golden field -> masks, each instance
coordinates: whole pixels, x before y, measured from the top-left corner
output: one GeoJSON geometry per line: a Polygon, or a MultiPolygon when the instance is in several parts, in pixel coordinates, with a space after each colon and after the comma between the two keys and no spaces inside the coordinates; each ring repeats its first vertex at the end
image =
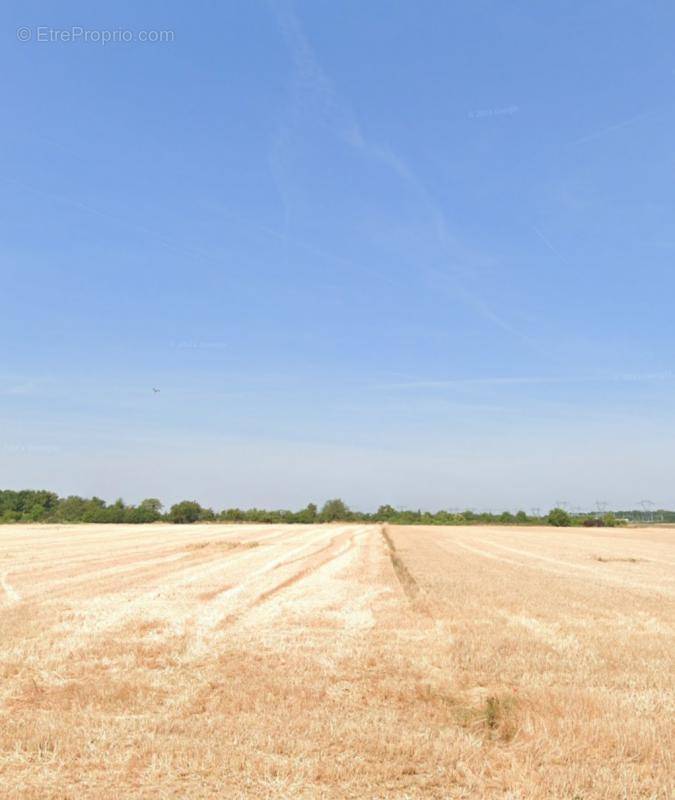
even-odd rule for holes
{"type": "Polygon", "coordinates": [[[0,527],[0,797],[24,800],[105,800],[112,798],[496,798],[511,800],[648,798],[671,800],[670,761],[673,753],[675,621],[675,531],[657,528],[612,530],[499,527],[402,527],[371,525],[282,526],[157,524],[144,526],[26,525],[0,527]]]}

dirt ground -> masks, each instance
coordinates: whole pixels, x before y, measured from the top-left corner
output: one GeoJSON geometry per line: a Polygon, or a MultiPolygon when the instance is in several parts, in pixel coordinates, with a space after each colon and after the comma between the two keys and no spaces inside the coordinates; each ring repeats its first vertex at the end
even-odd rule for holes
{"type": "Polygon", "coordinates": [[[500,527],[395,527],[339,524],[323,526],[145,525],[0,526],[0,797],[24,800],[105,800],[113,798],[501,798],[512,800],[671,799],[670,762],[674,749],[675,531],[666,529],[603,530],[500,527]]]}

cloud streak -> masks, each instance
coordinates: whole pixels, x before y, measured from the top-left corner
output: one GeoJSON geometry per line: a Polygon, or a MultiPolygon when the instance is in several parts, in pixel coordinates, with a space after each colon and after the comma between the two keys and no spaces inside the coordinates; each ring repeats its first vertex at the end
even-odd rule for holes
{"type": "Polygon", "coordinates": [[[538,237],[551,252],[559,259],[568,266],[572,266],[568,260],[550,241],[538,227],[532,226],[533,230],[538,237]]]}
{"type": "Polygon", "coordinates": [[[363,157],[382,165],[395,174],[403,185],[417,197],[426,214],[433,238],[447,264],[447,270],[424,269],[421,273],[435,285],[458,298],[480,318],[524,343],[528,348],[545,355],[537,343],[519,331],[501,315],[495,311],[481,295],[466,287],[465,280],[473,271],[458,252],[460,245],[451,233],[444,212],[411,165],[389,146],[370,141],[364,133],[361,125],[349,106],[340,100],[331,81],[322,68],[290,2],[279,0],[270,2],[293,61],[292,99],[288,118],[281,126],[272,144],[270,156],[270,165],[281,196],[284,209],[284,226],[287,237],[291,222],[293,197],[296,190],[293,176],[294,142],[296,131],[305,116],[321,121],[343,142],[363,157]]]}
{"type": "Polygon", "coordinates": [[[653,109],[653,110],[642,113],[597,130],[589,134],[571,142],[569,146],[575,146],[594,141],[611,133],[631,126],[638,122],[655,114],[659,109],[653,109]]]}
{"type": "Polygon", "coordinates": [[[475,378],[461,378],[445,380],[413,380],[382,385],[378,388],[395,389],[431,389],[487,387],[544,385],[559,385],[617,383],[635,383],[658,382],[675,380],[675,372],[660,372],[658,373],[623,373],[601,376],[512,376],[508,377],[498,376],[475,378]]]}

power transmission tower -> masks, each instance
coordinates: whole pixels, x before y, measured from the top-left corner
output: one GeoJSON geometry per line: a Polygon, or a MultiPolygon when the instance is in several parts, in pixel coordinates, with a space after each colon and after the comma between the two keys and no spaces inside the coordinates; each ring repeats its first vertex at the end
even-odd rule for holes
{"type": "Polygon", "coordinates": [[[654,514],[653,510],[655,506],[655,503],[649,500],[642,500],[638,503],[641,506],[646,518],[648,515],[648,521],[653,524],[654,518],[654,514]]]}

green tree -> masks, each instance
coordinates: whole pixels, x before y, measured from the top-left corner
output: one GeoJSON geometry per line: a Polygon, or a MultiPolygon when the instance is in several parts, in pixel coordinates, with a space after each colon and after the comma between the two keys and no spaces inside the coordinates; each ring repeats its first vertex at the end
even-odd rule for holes
{"type": "Polygon", "coordinates": [[[342,521],[347,520],[351,517],[351,513],[348,507],[341,499],[334,499],[326,501],[322,508],[320,516],[321,521],[327,522],[332,521],[342,521]]]}
{"type": "Polygon", "coordinates": [[[87,501],[78,496],[70,496],[60,499],[56,512],[59,521],[68,522],[82,521],[87,508],[87,501]]]}
{"type": "Polygon", "coordinates": [[[317,506],[313,503],[309,503],[305,508],[295,514],[295,521],[306,524],[310,524],[315,522],[317,518],[317,506]]]}
{"type": "Polygon", "coordinates": [[[178,524],[187,524],[196,522],[202,517],[203,510],[199,503],[195,501],[183,501],[172,506],[169,513],[169,517],[172,522],[178,524]]]}
{"type": "Polygon", "coordinates": [[[163,504],[159,499],[155,498],[146,498],[139,504],[139,508],[149,512],[158,516],[160,516],[163,508],[163,504]]]}
{"type": "Polygon", "coordinates": [[[375,515],[375,519],[379,521],[388,521],[393,519],[397,514],[396,509],[389,504],[385,504],[380,506],[377,511],[375,515]]]}
{"type": "Polygon", "coordinates": [[[558,527],[568,527],[572,524],[572,520],[569,514],[563,508],[554,508],[549,513],[547,518],[548,524],[558,527]]]}
{"type": "Polygon", "coordinates": [[[516,513],[515,518],[516,522],[520,524],[527,523],[528,521],[528,517],[525,511],[521,510],[520,510],[516,513]]]}

